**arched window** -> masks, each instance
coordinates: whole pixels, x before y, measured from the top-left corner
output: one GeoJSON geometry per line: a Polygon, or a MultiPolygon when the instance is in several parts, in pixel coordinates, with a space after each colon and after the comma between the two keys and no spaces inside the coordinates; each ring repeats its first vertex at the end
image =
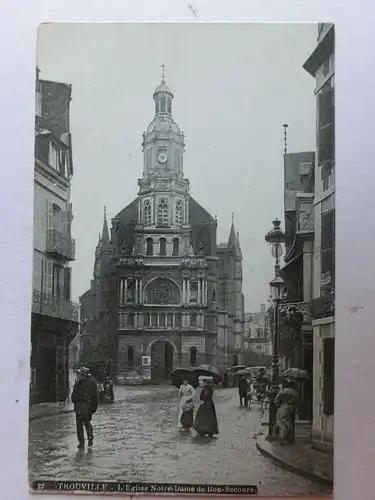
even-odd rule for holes
{"type": "Polygon", "coordinates": [[[161,313],[159,316],[159,326],[161,327],[165,327],[166,317],[164,313],[161,313]]]}
{"type": "Polygon", "coordinates": [[[189,352],[190,350],[190,365],[192,366],[196,366],[197,358],[197,348],[195,346],[191,346],[189,352]]]}
{"type": "Polygon", "coordinates": [[[133,280],[129,280],[128,282],[127,289],[127,302],[134,302],[135,298],[135,283],[133,280]]]}
{"type": "Polygon", "coordinates": [[[167,326],[168,328],[172,328],[173,326],[173,313],[168,313],[167,318],[167,326]]]}
{"type": "Polygon", "coordinates": [[[158,224],[165,225],[169,224],[168,223],[168,201],[163,198],[159,200],[158,207],[158,224]]]}
{"type": "Polygon", "coordinates": [[[238,356],[236,355],[233,356],[233,362],[232,360],[233,366],[237,366],[238,364],[238,356]]]}
{"type": "Polygon", "coordinates": [[[165,97],[164,97],[160,99],[160,111],[161,113],[165,113],[166,109],[166,101],[165,97]]]}
{"type": "Polygon", "coordinates": [[[127,362],[128,366],[134,366],[134,348],[132,346],[128,346],[127,351],[127,362]]]}
{"type": "Polygon", "coordinates": [[[159,100],[156,100],[155,103],[155,114],[159,113],[159,100]]]}
{"type": "Polygon", "coordinates": [[[179,254],[179,240],[178,238],[174,238],[173,241],[173,246],[172,255],[174,256],[178,256],[179,254]]]}
{"type": "Polygon", "coordinates": [[[144,325],[145,327],[149,327],[150,325],[150,315],[149,313],[145,313],[144,316],[144,325]]]}
{"type": "Polygon", "coordinates": [[[133,327],[134,325],[134,314],[133,312],[129,312],[127,318],[127,326],[129,327],[133,327]]]}
{"type": "Polygon", "coordinates": [[[178,226],[182,225],[183,221],[183,205],[181,200],[180,200],[178,201],[177,201],[175,209],[175,222],[178,226]]]}
{"type": "Polygon", "coordinates": [[[151,224],[151,204],[149,200],[146,200],[144,203],[144,225],[146,226],[150,226],[151,224]]]}
{"type": "Polygon", "coordinates": [[[146,241],[146,255],[153,255],[153,239],[151,238],[147,238],[146,241]]]}
{"type": "Polygon", "coordinates": [[[182,322],[182,318],[181,313],[176,313],[175,318],[175,327],[177,328],[181,328],[182,322]]]}
{"type": "Polygon", "coordinates": [[[190,322],[190,326],[195,327],[196,327],[197,323],[197,317],[196,313],[192,313],[191,315],[190,322]]]}
{"type": "Polygon", "coordinates": [[[167,111],[170,115],[172,112],[172,100],[173,99],[169,98],[167,100],[167,111]]]}
{"type": "Polygon", "coordinates": [[[157,327],[157,315],[156,313],[152,313],[151,316],[151,326],[153,327],[157,327]]]}
{"type": "Polygon", "coordinates": [[[159,254],[163,256],[167,255],[166,254],[166,239],[164,238],[160,238],[159,243],[159,254]]]}

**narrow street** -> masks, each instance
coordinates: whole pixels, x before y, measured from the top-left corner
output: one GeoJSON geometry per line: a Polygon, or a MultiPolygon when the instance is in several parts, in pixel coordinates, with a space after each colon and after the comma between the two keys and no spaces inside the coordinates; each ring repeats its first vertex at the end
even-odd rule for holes
{"type": "Polygon", "coordinates": [[[261,429],[259,408],[255,407],[249,411],[238,408],[237,389],[224,389],[216,391],[215,398],[220,433],[217,438],[210,441],[196,439],[193,430],[191,434],[180,433],[177,429],[178,401],[176,388],[169,386],[149,387],[122,387],[117,390],[118,399],[113,406],[101,406],[93,418],[95,437],[93,449],[82,451],[76,450],[75,415],[71,413],[30,421],[29,468],[30,479],[107,480],[146,482],[163,482],[231,484],[257,484],[261,495],[319,494],[327,491],[324,487],[281,469],[257,451],[253,437],[261,429]]]}

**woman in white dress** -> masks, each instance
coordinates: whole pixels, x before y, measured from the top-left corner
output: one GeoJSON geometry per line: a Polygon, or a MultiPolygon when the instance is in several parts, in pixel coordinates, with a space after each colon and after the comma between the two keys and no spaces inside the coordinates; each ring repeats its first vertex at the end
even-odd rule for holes
{"type": "Polygon", "coordinates": [[[192,426],[194,402],[195,393],[194,389],[185,379],[179,389],[179,396],[181,397],[178,418],[178,428],[182,429],[183,427],[188,428],[192,426]],[[181,418],[184,412],[189,412],[189,415],[184,415],[190,417],[191,417],[191,426],[187,427],[186,422],[188,419],[190,422],[190,418],[184,419],[183,418],[185,426],[181,423],[181,418]]]}

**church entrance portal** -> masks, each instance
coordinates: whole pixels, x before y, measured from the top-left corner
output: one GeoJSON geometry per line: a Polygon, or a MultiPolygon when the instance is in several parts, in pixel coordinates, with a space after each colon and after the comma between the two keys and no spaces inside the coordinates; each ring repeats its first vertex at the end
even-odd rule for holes
{"type": "Polygon", "coordinates": [[[165,380],[169,380],[173,369],[173,361],[174,349],[173,345],[169,342],[164,340],[153,342],[151,349],[151,379],[160,381],[165,380]]]}

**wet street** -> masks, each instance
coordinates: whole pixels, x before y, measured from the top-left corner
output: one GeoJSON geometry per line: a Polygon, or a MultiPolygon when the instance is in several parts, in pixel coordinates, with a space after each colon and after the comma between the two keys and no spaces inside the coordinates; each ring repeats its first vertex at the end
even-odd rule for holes
{"type": "Polygon", "coordinates": [[[93,417],[93,422],[95,437],[93,449],[78,452],[75,431],[75,414],[69,413],[30,421],[29,471],[31,480],[41,479],[86,480],[111,480],[141,482],[161,482],[235,484],[253,484],[258,485],[260,495],[317,494],[327,492],[326,488],[284,470],[259,453],[255,447],[254,434],[260,431],[260,413],[257,407],[249,411],[240,409],[236,389],[221,389],[214,395],[219,425],[219,436],[211,441],[195,439],[194,430],[190,435],[177,431],[177,421],[179,401],[176,388],[169,386],[116,388],[117,400],[113,405],[101,406],[93,417]]]}

